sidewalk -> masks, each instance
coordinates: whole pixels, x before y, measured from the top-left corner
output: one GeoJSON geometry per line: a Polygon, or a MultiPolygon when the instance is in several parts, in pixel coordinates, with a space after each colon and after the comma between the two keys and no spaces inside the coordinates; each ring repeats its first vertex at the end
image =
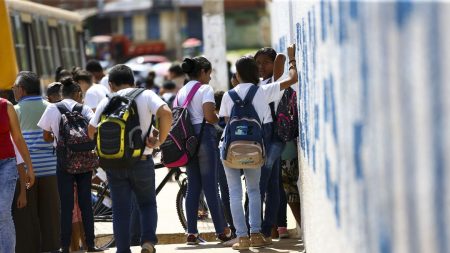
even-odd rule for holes
{"type": "MultiPolygon", "coordinates": [[[[223,247],[218,243],[213,242],[209,243],[201,244],[197,246],[193,246],[184,244],[178,244],[156,245],[156,252],[161,253],[184,252],[203,252],[207,253],[211,252],[218,253],[233,253],[240,252],[228,247],[223,247]]],[[[298,239],[284,239],[280,240],[274,240],[274,243],[268,247],[264,248],[250,248],[250,250],[243,252],[273,253],[278,252],[282,253],[295,252],[304,252],[304,247],[303,242],[298,239]]],[[[140,253],[141,247],[132,247],[132,253],[140,253]]],[[[110,253],[114,253],[117,251],[113,248],[112,248],[105,252],[110,253]]]]}

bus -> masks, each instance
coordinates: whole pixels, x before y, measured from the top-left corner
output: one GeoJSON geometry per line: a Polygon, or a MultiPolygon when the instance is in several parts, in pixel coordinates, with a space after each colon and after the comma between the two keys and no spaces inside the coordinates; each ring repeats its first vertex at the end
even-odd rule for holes
{"type": "Polygon", "coordinates": [[[75,67],[80,67],[85,66],[84,33],[82,26],[82,17],[77,13],[28,1],[16,0],[0,0],[0,50],[0,87],[2,97],[10,97],[11,93],[11,88],[19,71],[26,70],[32,71],[38,74],[41,78],[41,82],[43,87],[54,80],[54,74],[57,67],[62,66],[66,69],[70,70],[75,67]]]}

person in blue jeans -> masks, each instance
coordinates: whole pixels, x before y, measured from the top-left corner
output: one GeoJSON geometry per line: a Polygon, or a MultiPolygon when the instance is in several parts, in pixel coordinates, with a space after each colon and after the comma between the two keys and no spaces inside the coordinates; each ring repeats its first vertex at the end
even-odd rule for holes
{"type": "MultiPolygon", "coordinates": [[[[261,232],[261,190],[260,192],[261,169],[243,169],[249,198],[249,218],[250,228],[247,228],[242,203],[242,197],[241,172],[239,169],[229,168],[224,164],[225,171],[228,183],[230,195],[230,202],[233,221],[236,228],[236,238],[225,245],[230,246],[237,250],[244,250],[250,247],[260,247],[267,244],[261,232]],[[250,230],[250,239],[248,236],[248,230],[250,230]]],[[[283,90],[297,82],[297,72],[295,62],[295,45],[288,46],[288,55],[290,60],[289,77],[279,82],[275,82],[259,87],[255,94],[252,104],[259,118],[259,122],[263,123],[267,122],[267,117],[268,103],[272,102],[278,98],[279,91],[283,90]]],[[[233,89],[241,99],[244,99],[251,87],[259,83],[258,67],[253,57],[242,57],[236,63],[236,78],[240,83],[233,89]]],[[[234,103],[229,94],[225,93],[223,97],[219,115],[228,122],[234,103]]]]}
{"type": "MultiPolygon", "coordinates": [[[[278,91],[275,101],[268,101],[269,106],[265,113],[266,118],[270,118],[270,120],[266,121],[263,127],[264,131],[264,140],[267,154],[265,164],[262,168],[260,186],[261,198],[265,204],[262,227],[262,232],[268,245],[271,243],[271,236],[272,228],[277,222],[278,213],[280,202],[280,159],[285,143],[280,140],[275,132],[276,112],[279,103],[284,91],[278,91]]],[[[254,57],[257,64],[260,78],[263,78],[259,85],[264,86],[278,80],[282,75],[284,71],[285,61],[285,56],[282,54],[277,54],[274,48],[266,47],[257,51],[254,57]]],[[[295,65],[295,59],[289,62],[289,65],[292,61],[295,65]]]]}
{"type": "MultiPolygon", "coordinates": [[[[57,161],[56,170],[57,182],[60,200],[61,220],[61,252],[68,253],[70,245],[72,233],[72,217],[74,206],[74,183],[77,184],[78,203],[81,211],[86,243],[88,252],[97,252],[102,251],[95,247],[94,223],[91,196],[91,186],[92,170],[86,170],[82,173],[72,174],[67,171],[65,162],[62,158],[59,145],[57,143],[57,161]]],[[[37,125],[43,129],[43,137],[45,142],[52,142],[61,138],[60,133],[60,123],[62,115],[56,104],[49,104],[46,108],[37,125]]],[[[68,110],[73,111],[75,107],[82,101],[82,94],[81,87],[70,77],[66,77],[61,80],[62,86],[62,93],[63,99],[60,103],[68,110]]],[[[93,115],[92,110],[86,106],[82,106],[81,115],[88,121],[93,115]]]]}
{"type": "Polygon", "coordinates": [[[0,182],[0,252],[14,252],[16,239],[15,229],[11,212],[11,206],[13,201],[18,173],[16,163],[16,158],[13,142],[15,143],[20,154],[23,158],[27,167],[27,172],[26,179],[28,187],[31,187],[34,183],[35,178],[30,156],[27,146],[20,130],[19,121],[16,113],[12,104],[8,101],[6,99],[0,98],[0,182]]]}
{"type": "Polygon", "coordinates": [[[182,69],[188,76],[190,80],[184,87],[179,90],[175,99],[177,104],[182,105],[188,98],[191,91],[196,91],[187,107],[193,127],[197,136],[199,137],[200,143],[197,154],[192,159],[187,166],[188,183],[186,201],[186,211],[188,230],[187,245],[195,245],[199,243],[197,224],[199,198],[202,190],[205,195],[206,201],[213,220],[217,238],[223,242],[231,239],[232,234],[225,221],[218,190],[218,178],[217,174],[218,160],[218,149],[216,139],[217,132],[213,124],[217,123],[219,120],[215,112],[215,105],[214,92],[211,86],[207,85],[211,79],[210,75],[212,71],[211,64],[206,58],[200,56],[193,58],[185,58],[182,64],[182,69]]]}
{"type": "MultiPolygon", "coordinates": [[[[165,102],[151,90],[145,90],[135,98],[138,112],[140,125],[142,132],[142,138],[145,138],[146,146],[141,159],[128,168],[104,168],[106,172],[111,193],[113,214],[113,227],[117,250],[118,253],[131,253],[130,246],[130,224],[133,194],[138,207],[141,234],[140,239],[142,253],[151,253],[155,252],[157,219],[157,208],[155,186],[155,176],[154,163],[151,155],[152,149],[161,145],[165,140],[169,132],[172,121],[172,115],[171,111],[165,102]],[[157,116],[159,124],[159,136],[145,136],[150,128],[153,115],[157,116]]],[[[125,95],[132,91],[134,86],[134,79],[132,70],[128,67],[120,64],[113,67],[109,73],[109,83],[111,90],[119,95],[125,95]]],[[[96,110],[95,115],[90,122],[89,131],[89,136],[93,139],[101,116],[105,108],[109,101],[109,98],[105,98],[99,104],[96,110]]]]}

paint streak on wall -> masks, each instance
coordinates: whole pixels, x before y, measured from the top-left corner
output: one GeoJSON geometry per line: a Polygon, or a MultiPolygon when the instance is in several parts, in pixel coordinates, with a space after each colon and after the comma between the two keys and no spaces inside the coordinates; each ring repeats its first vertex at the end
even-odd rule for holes
{"type": "Polygon", "coordinates": [[[296,43],[297,66],[299,73],[299,117],[301,121],[299,138],[300,174],[299,185],[301,189],[304,236],[307,253],[330,252],[363,253],[368,252],[381,253],[450,252],[450,143],[450,70],[450,34],[447,27],[450,22],[450,3],[402,1],[395,2],[317,1],[272,0],[271,8],[272,34],[272,40],[277,51],[284,52],[290,43],[296,43]]]}

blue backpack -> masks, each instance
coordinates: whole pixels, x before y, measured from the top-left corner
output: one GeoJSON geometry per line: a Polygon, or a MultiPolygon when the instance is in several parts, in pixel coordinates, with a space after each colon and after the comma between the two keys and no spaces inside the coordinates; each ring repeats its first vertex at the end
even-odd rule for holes
{"type": "Polygon", "coordinates": [[[265,153],[263,139],[263,132],[261,122],[257,113],[252,103],[254,97],[259,87],[253,84],[250,88],[244,100],[241,99],[234,89],[227,92],[234,103],[229,121],[225,129],[225,133],[223,145],[222,159],[226,167],[237,169],[258,169],[262,167],[265,161],[265,153]]]}

